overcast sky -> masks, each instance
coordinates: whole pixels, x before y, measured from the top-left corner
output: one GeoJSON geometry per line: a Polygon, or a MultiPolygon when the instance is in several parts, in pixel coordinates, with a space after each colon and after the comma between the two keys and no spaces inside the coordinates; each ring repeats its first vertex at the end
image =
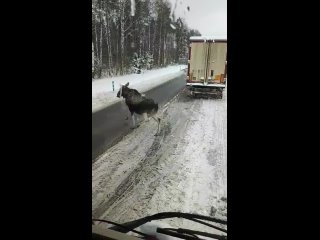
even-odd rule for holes
{"type": "Polygon", "coordinates": [[[195,29],[199,30],[202,35],[210,36],[227,35],[227,0],[168,0],[172,3],[172,7],[175,13],[176,18],[181,17],[185,19],[189,27],[195,29]],[[190,10],[186,9],[189,5],[190,10]]]}

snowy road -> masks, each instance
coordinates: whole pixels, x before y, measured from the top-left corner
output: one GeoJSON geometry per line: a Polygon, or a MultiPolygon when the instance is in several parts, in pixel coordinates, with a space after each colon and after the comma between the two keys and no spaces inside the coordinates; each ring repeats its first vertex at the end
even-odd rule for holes
{"type": "MultiPolygon", "coordinates": [[[[166,106],[159,110],[162,119],[160,136],[154,136],[156,129],[156,122],[151,120],[143,123],[136,129],[129,134],[121,141],[108,150],[93,164],[92,181],[92,217],[102,218],[121,223],[160,212],[169,211],[178,211],[205,215],[226,218],[227,178],[227,155],[226,151],[227,131],[227,112],[226,89],[222,100],[207,99],[189,99],[183,91],[179,94],[166,106]]],[[[174,227],[191,227],[195,224],[186,220],[174,219],[165,221],[174,227]]]]}

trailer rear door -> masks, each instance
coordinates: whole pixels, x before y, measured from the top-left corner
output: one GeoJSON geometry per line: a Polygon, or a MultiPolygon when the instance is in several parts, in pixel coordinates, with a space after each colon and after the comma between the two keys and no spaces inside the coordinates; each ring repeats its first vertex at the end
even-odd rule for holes
{"type": "Polygon", "coordinates": [[[189,72],[189,79],[191,82],[198,83],[203,83],[207,73],[207,65],[208,43],[202,42],[192,42],[191,45],[190,67],[189,72]]]}
{"type": "Polygon", "coordinates": [[[210,55],[208,63],[208,82],[211,83],[223,83],[226,71],[226,61],[227,47],[227,43],[225,42],[213,42],[215,43],[211,45],[210,50],[210,55]]]}

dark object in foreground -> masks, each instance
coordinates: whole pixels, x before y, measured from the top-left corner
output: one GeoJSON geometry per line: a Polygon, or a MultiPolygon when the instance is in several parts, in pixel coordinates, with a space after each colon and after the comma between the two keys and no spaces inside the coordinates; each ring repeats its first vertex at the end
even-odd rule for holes
{"type": "MultiPolygon", "coordinates": [[[[219,219],[196,214],[183,213],[177,212],[164,212],[149,216],[133,221],[122,224],[113,223],[117,226],[114,226],[107,229],[108,230],[119,233],[127,233],[131,231],[141,235],[143,239],[158,239],[153,236],[146,236],[146,234],[133,230],[136,228],[146,223],[154,220],[158,220],[168,218],[176,218],[174,217],[182,218],[197,222],[216,229],[224,233],[228,233],[226,229],[210,224],[203,221],[208,221],[225,225],[228,224],[226,220],[219,219]]],[[[183,239],[190,239],[192,240],[201,239],[196,235],[208,237],[214,239],[220,239],[222,240],[227,239],[227,235],[223,234],[224,235],[213,234],[189,229],[185,229],[177,228],[179,229],[169,228],[157,228],[157,232],[163,234],[183,239]]],[[[92,238],[93,240],[100,239],[118,239],[116,238],[108,238],[109,231],[106,231],[106,236],[101,236],[97,229],[93,229],[92,238]]],[[[93,219],[93,221],[101,221],[103,222],[107,220],[93,219]]],[[[122,240],[126,239],[125,236],[130,236],[126,235],[122,235],[122,240]]],[[[129,239],[134,239],[133,237],[129,239]]],[[[106,221],[110,223],[112,222],[106,221]]]]}

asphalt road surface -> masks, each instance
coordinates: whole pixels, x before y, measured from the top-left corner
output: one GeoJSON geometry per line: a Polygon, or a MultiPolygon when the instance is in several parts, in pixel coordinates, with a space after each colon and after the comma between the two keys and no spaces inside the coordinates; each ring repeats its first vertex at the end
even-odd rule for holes
{"type": "MultiPolygon", "coordinates": [[[[92,114],[92,162],[94,162],[98,156],[110,147],[116,143],[121,140],[122,137],[132,131],[130,128],[132,126],[131,123],[130,113],[127,106],[123,100],[103,109],[96,112],[92,114]]],[[[146,96],[154,99],[160,106],[165,104],[169,100],[177,94],[185,85],[185,77],[186,76],[182,75],[152,89],[146,92],[145,91],[146,96]]],[[[141,121],[142,117],[137,116],[137,119],[141,121]]]]}

